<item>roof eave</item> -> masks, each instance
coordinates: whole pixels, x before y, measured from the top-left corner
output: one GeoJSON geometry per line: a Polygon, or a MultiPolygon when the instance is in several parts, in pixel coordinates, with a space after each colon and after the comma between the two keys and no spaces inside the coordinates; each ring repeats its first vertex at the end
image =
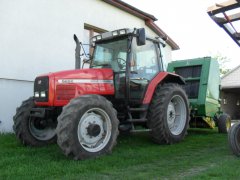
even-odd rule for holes
{"type": "Polygon", "coordinates": [[[240,88],[240,85],[236,85],[222,86],[221,84],[221,90],[232,89],[240,88]]]}
{"type": "Polygon", "coordinates": [[[240,65],[238,65],[238,66],[234,68],[221,77],[222,80],[231,74],[235,71],[240,68],[240,65]]]}
{"type": "Polygon", "coordinates": [[[120,0],[101,0],[116,7],[133,15],[139,18],[144,20],[146,25],[152,30],[160,37],[166,40],[166,42],[170,47],[171,45],[172,50],[176,50],[180,49],[176,42],[175,42],[159,27],[153,22],[158,20],[152,15],[144,12],[124,2],[120,0]]]}
{"type": "Polygon", "coordinates": [[[226,11],[231,10],[231,9],[239,7],[240,0],[227,0],[229,1],[224,1],[226,2],[216,4],[208,8],[207,11],[210,16],[226,11]]]}
{"type": "Polygon", "coordinates": [[[149,19],[151,19],[155,21],[158,19],[156,18],[152,15],[144,12],[124,2],[120,0],[101,0],[103,1],[114,6],[119,8],[120,9],[125,11],[140,18],[144,20],[149,19]]]}

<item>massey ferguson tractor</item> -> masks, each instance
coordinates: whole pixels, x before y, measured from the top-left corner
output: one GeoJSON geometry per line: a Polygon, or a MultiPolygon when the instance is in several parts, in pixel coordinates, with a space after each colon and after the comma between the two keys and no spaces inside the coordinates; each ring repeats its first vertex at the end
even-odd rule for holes
{"type": "Polygon", "coordinates": [[[152,38],[146,37],[144,28],[131,30],[127,28],[105,33],[95,36],[91,39],[91,45],[93,49],[93,54],[89,60],[82,61],[89,64],[89,69],[79,69],[80,65],[80,50],[81,44],[74,34],[74,39],[76,43],[76,59],[77,69],[51,73],[39,76],[35,79],[34,86],[34,96],[26,100],[22,104],[16,111],[13,128],[17,137],[24,145],[37,146],[41,146],[56,142],[62,150],[65,155],[75,159],[86,159],[109,153],[111,152],[116,143],[119,131],[131,132],[143,130],[149,132],[154,142],[160,144],[170,144],[179,142],[185,137],[189,121],[189,116],[188,99],[181,85],[185,83],[183,79],[179,76],[165,71],[163,53],[162,54],[165,43],[161,38],[152,38]]]}

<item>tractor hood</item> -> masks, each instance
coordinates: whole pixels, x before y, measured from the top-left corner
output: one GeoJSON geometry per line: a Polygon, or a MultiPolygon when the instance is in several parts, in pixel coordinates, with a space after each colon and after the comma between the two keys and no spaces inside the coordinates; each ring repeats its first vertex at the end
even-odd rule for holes
{"type": "Polygon", "coordinates": [[[49,81],[48,97],[48,102],[40,102],[36,104],[51,106],[61,106],[65,105],[73,98],[86,94],[112,95],[114,95],[113,73],[112,69],[79,69],[75,70],[71,70],[63,71],[52,73],[47,74],[37,77],[34,83],[38,85],[39,79],[48,77],[49,81]]]}
{"type": "Polygon", "coordinates": [[[113,80],[113,71],[110,69],[78,69],[76,70],[71,70],[63,71],[52,73],[49,74],[50,78],[52,76],[60,83],[74,83],[76,79],[78,81],[81,80],[85,80],[86,82],[94,82],[90,80],[113,80]],[[89,80],[90,81],[86,81],[87,80],[89,80]]]}

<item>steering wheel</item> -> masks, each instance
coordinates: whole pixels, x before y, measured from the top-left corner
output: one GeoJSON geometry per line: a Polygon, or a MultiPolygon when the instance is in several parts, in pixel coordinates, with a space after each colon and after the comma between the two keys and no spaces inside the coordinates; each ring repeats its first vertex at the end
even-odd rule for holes
{"type": "Polygon", "coordinates": [[[121,70],[122,69],[125,67],[126,67],[126,60],[122,58],[118,58],[120,57],[116,58],[116,60],[121,70]]]}

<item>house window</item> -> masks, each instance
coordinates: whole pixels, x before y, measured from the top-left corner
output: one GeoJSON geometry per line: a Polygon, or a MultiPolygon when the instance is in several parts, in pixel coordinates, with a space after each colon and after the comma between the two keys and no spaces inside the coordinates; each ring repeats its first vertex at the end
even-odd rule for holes
{"type": "MultiPolygon", "coordinates": [[[[87,54],[88,54],[92,55],[93,51],[93,48],[90,47],[90,38],[101,33],[108,32],[105,30],[100,28],[84,23],[84,29],[83,44],[84,49],[86,53],[87,54]]],[[[87,58],[89,57],[85,57],[83,58],[87,58]]]]}

